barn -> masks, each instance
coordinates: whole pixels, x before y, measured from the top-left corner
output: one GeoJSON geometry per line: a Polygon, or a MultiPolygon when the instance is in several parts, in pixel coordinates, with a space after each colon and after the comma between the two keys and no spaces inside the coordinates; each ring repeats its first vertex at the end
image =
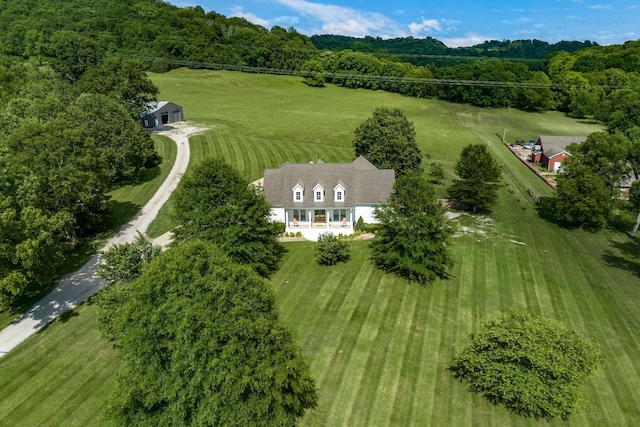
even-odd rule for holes
{"type": "Polygon", "coordinates": [[[151,128],[168,124],[184,121],[183,108],[177,104],[167,101],[163,101],[159,102],[150,103],[146,112],[141,117],[141,125],[147,128],[151,128]]]}
{"type": "Polygon", "coordinates": [[[532,155],[531,160],[535,163],[539,162],[546,167],[548,171],[557,171],[561,170],[562,161],[567,157],[572,156],[567,149],[568,144],[575,143],[580,144],[586,140],[586,137],[578,136],[556,136],[540,135],[536,141],[534,147],[536,147],[532,155]]]}

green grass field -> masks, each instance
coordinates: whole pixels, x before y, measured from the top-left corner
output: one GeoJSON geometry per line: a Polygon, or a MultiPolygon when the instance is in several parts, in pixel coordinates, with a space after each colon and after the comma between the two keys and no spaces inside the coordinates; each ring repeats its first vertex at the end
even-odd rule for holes
{"type": "MultiPolygon", "coordinates": [[[[319,390],[319,405],[302,420],[303,426],[334,426],[463,425],[494,426],[521,425],[622,426],[640,423],[640,245],[621,233],[609,229],[598,233],[563,229],[539,217],[526,189],[531,186],[544,196],[553,192],[498,142],[504,128],[509,129],[508,139],[530,139],[539,134],[588,134],[599,127],[570,120],[557,113],[528,114],[512,110],[487,110],[429,100],[411,99],[385,93],[327,87],[319,90],[306,87],[296,78],[231,73],[180,70],[152,77],[163,97],[184,106],[187,119],[216,128],[192,141],[193,163],[211,153],[222,154],[251,180],[259,177],[264,167],[278,166],[282,161],[351,160],[350,133],[380,105],[402,108],[416,126],[420,146],[450,171],[463,145],[491,140],[491,149],[505,166],[505,184],[491,218],[463,215],[454,220],[459,229],[451,244],[455,262],[451,279],[422,288],[378,271],[369,263],[367,242],[351,241],[352,259],[348,264],[321,268],[313,262],[313,243],[290,243],[281,269],[271,278],[282,320],[296,330],[319,390]],[[484,317],[513,306],[523,306],[533,313],[555,317],[601,345],[607,363],[587,385],[588,410],[568,420],[536,421],[515,416],[467,391],[465,385],[454,380],[446,369],[484,317]]],[[[101,412],[119,362],[109,344],[99,339],[95,324],[95,306],[85,304],[68,316],[57,321],[0,360],[0,425],[105,425],[101,412]]]]}

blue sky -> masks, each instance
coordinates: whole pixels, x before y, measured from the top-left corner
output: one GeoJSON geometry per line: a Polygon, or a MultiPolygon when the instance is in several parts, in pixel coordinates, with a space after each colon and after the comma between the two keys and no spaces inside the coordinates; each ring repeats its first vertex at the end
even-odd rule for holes
{"type": "Polygon", "coordinates": [[[540,39],[552,43],[562,40],[591,40],[603,45],[620,44],[626,41],[640,39],[640,0],[631,1],[549,0],[511,2],[498,0],[448,1],[358,0],[354,1],[336,0],[169,0],[172,4],[182,7],[199,5],[207,11],[213,10],[228,17],[239,16],[267,28],[277,25],[287,28],[294,27],[301,33],[308,35],[321,34],[336,34],[362,37],[366,35],[387,38],[411,36],[422,38],[430,35],[451,47],[472,45],[488,40],[540,39]]]}

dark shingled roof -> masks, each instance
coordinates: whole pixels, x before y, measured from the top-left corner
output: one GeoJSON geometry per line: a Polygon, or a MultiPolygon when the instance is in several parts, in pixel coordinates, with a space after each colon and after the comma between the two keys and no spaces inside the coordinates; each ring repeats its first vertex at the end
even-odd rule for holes
{"type": "Polygon", "coordinates": [[[563,152],[568,152],[566,149],[567,146],[572,143],[581,143],[585,141],[587,137],[579,136],[556,136],[540,135],[539,139],[544,155],[548,158],[555,156],[563,152]]]}
{"type": "Polygon", "coordinates": [[[266,169],[263,186],[266,199],[273,207],[311,208],[352,207],[362,204],[374,204],[386,201],[393,189],[395,175],[392,169],[378,169],[361,156],[350,163],[286,163],[277,169],[266,169]],[[319,182],[325,190],[323,202],[314,202],[313,189],[319,182]],[[303,202],[293,203],[293,188],[298,184],[304,188],[303,202]],[[340,183],[344,188],[343,202],[334,202],[333,189],[340,183]]]}

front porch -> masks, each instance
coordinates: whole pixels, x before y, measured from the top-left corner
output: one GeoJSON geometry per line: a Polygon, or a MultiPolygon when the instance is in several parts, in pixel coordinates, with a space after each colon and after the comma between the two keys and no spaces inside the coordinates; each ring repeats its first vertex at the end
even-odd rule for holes
{"type": "Polygon", "coordinates": [[[286,209],[285,216],[286,232],[301,233],[306,239],[317,241],[319,234],[326,232],[330,232],[335,235],[342,234],[346,235],[353,234],[354,230],[353,221],[353,209],[316,209],[312,210],[296,209],[286,209]]]}

